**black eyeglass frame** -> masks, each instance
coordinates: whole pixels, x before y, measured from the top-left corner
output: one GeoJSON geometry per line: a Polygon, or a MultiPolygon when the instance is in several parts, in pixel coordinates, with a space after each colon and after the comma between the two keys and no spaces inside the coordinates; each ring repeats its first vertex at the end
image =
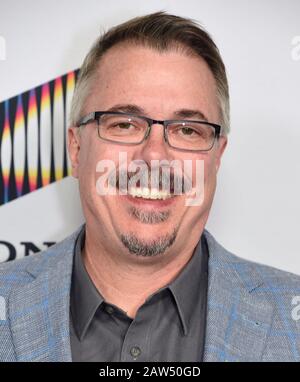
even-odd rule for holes
{"type": "Polygon", "coordinates": [[[132,113],[105,111],[95,111],[97,112],[92,112],[81,118],[78,122],[76,126],[77,127],[88,124],[95,121],[98,123],[98,137],[103,140],[113,143],[128,145],[138,145],[144,142],[148,137],[150,133],[153,124],[160,124],[164,126],[164,139],[167,144],[171,147],[177,150],[184,151],[199,152],[203,152],[210,151],[213,147],[217,139],[219,139],[221,132],[221,126],[217,124],[205,121],[197,120],[155,120],[148,117],[142,116],[137,115],[132,113]],[[148,124],[148,128],[142,140],[138,142],[130,143],[116,141],[101,137],[99,130],[101,116],[106,114],[117,115],[125,115],[131,117],[139,118],[145,120],[148,124]],[[214,128],[214,139],[212,143],[210,148],[204,150],[192,149],[185,149],[176,147],[171,145],[168,139],[167,129],[168,125],[175,123],[182,123],[185,122],[189,122],[205,124],[214,128]]]}

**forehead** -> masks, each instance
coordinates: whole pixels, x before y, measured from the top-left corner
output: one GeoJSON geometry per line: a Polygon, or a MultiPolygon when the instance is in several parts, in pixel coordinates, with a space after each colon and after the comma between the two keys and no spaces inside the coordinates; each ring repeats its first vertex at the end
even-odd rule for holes
{"type": "Polygon", "coordinates": [[[179,51],[171,51],[159,52],[151,48],[126,44],[122,44],[112,48],[106,52],[99,63],[94,77],[88,102],[90,109],[95,110],[100,107],[104,110],[116,104],[125,103],[137,104],[146,110],[158,113],[170,113],[172,109],[187,108],[201,108],[211,118],[216,118],[217,109],[216,85],[213,75],[205,61],[201,57],[188,55],[179,51]]]}

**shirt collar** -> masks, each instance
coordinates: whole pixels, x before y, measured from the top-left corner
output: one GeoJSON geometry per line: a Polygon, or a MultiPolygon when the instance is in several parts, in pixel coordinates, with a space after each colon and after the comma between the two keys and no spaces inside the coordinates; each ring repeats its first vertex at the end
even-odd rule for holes
{"type": "Polygon", "coordinates": [[[71,290],[71,308],[72,322],[77,335],[80,340],[84,337],[87,330],[99,306],[103,303],[104,299],[94,285],[84,265],[82,258],[82,251],[85,241],[85,223],[79,234],[75,243],[74,252],[74,260],[71,290]]]}
{"type": "MultiPolygon", "coordinates": [[[[195,313],[194,309],[197,299],[201,298],[204,304],[206,296],[204,295],[208,278],[208,251],[204,235],[203,233],[194,250],[192,257],[181,271],[174,281],[152,294],[148,299],[162,290],[167,289],[170,291],[174,299],[182,325],[184,335],[188,334],[191,323],[191,320],[195,313]]],[[[71,312],[73,325],[79,339],[81,340],[84,336],[98,308],[105,300],[94,285],[84,266],[81,253],[85,242],[85,224],[77,237],[74,249],[74,261],[71,290],[71,312]]]]}
{"type": "Polygon", "coordinates": [[[206,288],[208,280],[208,248],[206,244],[206,240],[203,233],[194,250],[192,257],[173,282],[169,284],[169,288],[175,300],[181,320],[184,334],[187,335],[191,326],[191,320],[197,313],[195,310],[196,302],[201,299],[199,306],[203,307],[206,300],[206,288]]]}

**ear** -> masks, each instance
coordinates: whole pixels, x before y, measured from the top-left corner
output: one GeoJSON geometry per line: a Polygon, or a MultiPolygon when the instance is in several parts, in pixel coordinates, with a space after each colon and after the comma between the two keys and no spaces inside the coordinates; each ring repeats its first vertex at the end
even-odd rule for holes
{"type": "Polygon", "coordinates": [[[216,173],[218,172],[221,162],[221,158],[225,149],[227,145],[228,140],[226,136],[220,136],[217,143],[216,150],[216,173]]]}
{"type": "Polygon", "coordinates": [[[68,151],[71,164],[72,168],[72,176],[76,178],[78,178],[79,157],[80,147],[80,135],[79,128],[77,127],[69,127],[68,130],[68,151]]]}

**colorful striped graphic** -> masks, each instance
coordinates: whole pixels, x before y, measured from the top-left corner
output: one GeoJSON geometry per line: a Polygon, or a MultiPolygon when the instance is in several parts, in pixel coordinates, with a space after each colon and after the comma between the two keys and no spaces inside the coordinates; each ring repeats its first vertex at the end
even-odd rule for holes
{"type": "Polygon", "coordinates": [[[3,116],[4,114],[3,131],[2,138],[0,142],[1,151],[0,164],[2,164],[1,168],[2,168],[3,185],[0,189],[3,190],[3,196],[2,194],[3,203],[9,202],[9,178],[11,169],[12,159],[12,141],[10,128],[9,115],[9,102],[5,101],[3,104],[4,109],[3,116]]]}
{"type": "Polygon", "coordinates": [[[52,150],[52,144],[51,131],[52,127],[51,108],[50,96],[49,83],[42,85],[41,103],[40,116],[40,149],[41,167],[41,171],[42,185],[45,186],[50,183],[50,178],[52,150]]]}
{"type": "Polygon", "coordinates": [[[17,109],[14,123],[13,140],[13,151],[14,167],[15,179],[16,183],[17,197],[21,196],[23,187],[25,168],[25,129],[24,114],[22,100],[21,96],[19,94],[17,102],[17,109]]]}
{"type": "Polygon", "coordinates": [[[1,205],[70,175],[70,164],[68,158],[66,145],[67,139],[68,115],[78,73],[77,69],[17,96],[0,103],[0,205],[1,205]]]}
{"type": "Polygon", "coordinates": [[[62,126],[64,126],[64,110],[62,88],[62,83],[61,78],[57,78],[54,83],[54,89],[53,112],[53,137],[54,157],[55,179],[56,181],[61,180],[63,176],[64,154],[64,146],[65,144],[64,139],[64,135],[65,129],[62,129],[62,126]]]}
{"type": "Polygon", "coordinates": [[[38,118],[37,107],[36,96],[35,92],[31,89],[29,97],[29,102],[27,120],[27,158],[28,172],[29,188],[30,192],[35,190],[37,187],[38,163],[38,118]]]}

